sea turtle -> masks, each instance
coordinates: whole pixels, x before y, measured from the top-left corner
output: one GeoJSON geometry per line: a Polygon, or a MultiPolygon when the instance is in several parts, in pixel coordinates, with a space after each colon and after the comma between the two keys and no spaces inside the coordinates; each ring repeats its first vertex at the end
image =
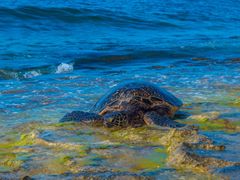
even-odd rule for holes
{"type": "Polygon", "coordinates": [[[154,84],[148,82],[140,81],[132,81],[128,82],[122,83],[115,87],[111,90],[99,100],[89,112],[78,111],[74,111],[65,115],[59,122],[64,122],[71,121],[80,122],[84,124],[99,125],[103,125],[107,127],[129,127],[127,126],[137,127],[145,125],[154,125],[173,127],[180,127],[185,125],[176,122],[170,118],[174,117],[175,113],[182,105],[182,101],[177,98],[165,89],[159,87],[154,84]]]}

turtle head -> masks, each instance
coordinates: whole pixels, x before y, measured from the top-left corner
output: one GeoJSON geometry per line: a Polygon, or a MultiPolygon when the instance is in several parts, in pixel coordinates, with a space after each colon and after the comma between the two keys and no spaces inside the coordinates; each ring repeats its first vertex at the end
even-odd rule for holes
{"type": "Polygon", "coordinates": [[[155,111],[160,115],[163,116],[165,115],[172,118],[174,117],[175,113],[178,108],[175,107],[167,103],[162,103],[164,104],[159,104],[155,106],[150,110],[155,111]]]}
{"type": "Polygon", "coordinates": [[[104,125],[107,127],[127,127],[129,123],[128,118],[128,116],[126,112],[122,111],[116,111],[118,112],[114,112],[108,113],[103,116],[104,118],[104,125]]]}

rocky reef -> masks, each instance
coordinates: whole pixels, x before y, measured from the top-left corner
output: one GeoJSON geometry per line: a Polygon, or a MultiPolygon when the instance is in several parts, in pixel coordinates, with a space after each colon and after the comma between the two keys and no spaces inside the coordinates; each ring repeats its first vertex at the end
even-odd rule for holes
{"type": "MultiPolygon", "coordinates": [[[[239,166],[239,163],[208,156],[204,156],[197,153],[196,150],[224,151],[225,145],[216,144],[208,137],[199,132],[199,127],[191,125],[179,129],[146,127],[119,129],[109,129],[101,127],[96,128],[92,127],[82,126],[72,123],[43,124],[34,122],[22,125],[5,135],[4,142],[0,144],[1,153],[0,170],[4,175],[9,175],[14,172],[21,177],[26,175],[33,176],[38,176],[42,174],[49,175],[54,174],[63,175],[69,173],[74,175],[84,173],[88,175],[93,175],[100,176],[99,173],[105,176],[114,177],[120,175],[135,177],[151,177],[162,169],[174,169],[180,172],[193,172],[203,174],[208,177],[217,177],[218,175],[214,173],[214,169],[230,166],[239,166]]],[[[194,116],[185,121],[193,125],[195,121],[210,121],[216,118],[213,112],[207,119],[205,116],[198,117],[194,116]]],[[[234,130],[238,129],[236,124],[234,130]]]]}

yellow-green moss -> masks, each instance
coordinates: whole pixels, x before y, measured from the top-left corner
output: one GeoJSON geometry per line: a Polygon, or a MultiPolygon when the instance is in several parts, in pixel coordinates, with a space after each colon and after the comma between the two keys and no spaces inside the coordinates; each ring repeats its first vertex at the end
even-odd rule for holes
{"type": "Polygon", "coordinates": [[[220,113],[216,112],[209,112],[211,113],[207,113],[198,115],[194,115],[185,120],[184,119],[184,123],[192,125],[194,124],[199,126],[201,130],[208,130],[212,131],[216,130],[220,130],[228,132],[231,131],[239,131],[239,126],[240,122],[238,125],[236,122],[232,122],[228,120],[219,118],[220,113]]]}
{"type": "Polygon", "coordinates": [[[49,126],[56,127],[65,127],[72,126],[76,124],[75,122],[65,122],[63,123],[59,123],[49,124],[49,126]]]}
{"type": "MultiPolygon", "coordinates": [[[[86,146],[78,144],[64,143],[60,143],[50,142],[45,140],[38,137],[38,131],[34,131],[27,134],[23,134],[19,135],[20,137],[13,139],[11,139],[11,141],[4,142],[0,144],[0,171],[4,172],[7,171],[14,171],[19,169],[25,161],[27,161],[32,154],[26,151],[30,148],[25,146],[33,146],[29,149],[36,147],[37,146],[41,146],[49,148],[53,151],[53,156],[56,154],[63,152],[75,152],[74,156],[79,157],[85,157],[88,153],[89,148],[86,146]]],[[[71,157],[69,156],[64,156],[64,157],[57,159],[59,160],[59,164],[64,163],[64,164],[68,161],[70,161],[71,157]]]]}
{"type": "Polygon", "coordinates": [[[0,165],[0,173],[2,173],[11,172],[12,170],[12,168],[3,166],[0,165]]]}
{"type": "Polygon", "coordinates": [[[240,107],[240,100],[239,95],[240,95],[238,91],[238,93],[236,92],[230,92],[226,94],[221,95],[223,96],[219,96],[216,98],[208,99],[208,102],[216,103],[224,106],[236,107],[240,107]]]}
{"type": "Polygon", "coordinates": [[[103,134],[99,133],[98,132],[98,137],[101,137],[105,139],[108,139],[115,142],[117,141],[118,142],[129,144],[134,144],[143,145],[147,144],[156,145],[160,145],[160,137],[167,133],[169,131],[160,130],[156,128],[156,129],[145,126],[146,127],[134,128],[129,128],[118,130],[111,130],[108,134],[104,133],[103,134]]]}
{"type": "Polygon", "coordinates": [[[23,134],[20,136],[20,140],[15,143],[14,145],[17,146],[23,146],[32,145],[36,142],[34,140],[35,136],[33,132],[32,134],[23,134]]]}
{"type": "Polygon", "coordinates": [[[70,157],[65,155],[61,155],[57,157],[54,157],[56,158],[51,157],[46,161],[43,162],[42,166],[44,167],[42,171],[44,170],[45,171],[48,173],[52,173],[61,174],[65,173],[69,171],[69,169],[71,162],[72,157],[70,157]]]}
{"type": "Polygon", "coordinates": [[[1,152],[0,155],[0,172],[3,171],[13,171],[18,170],[21,166],[23,162],[23,161],[19,159],[17,154],[9,152],[1,152]]]}
{"type": "Polygon", "coordinates": [[[165,166],[165,160],[162,159],[158,157],[155,157],[156,159],[141,158],[137,159],[134,160],[132,168],[130,168],[130,171],[149,171],[158,169],[165,166]]]}
{"type": "Polygon", "coordinates": [[[235,99],[233,102],[227,103],[231,106],[236,107],[240,107],[240,98],[235,99]]]}
{"type": "Polygon", "coordinates": [[[153,151],[160,153],[166,154],[167,153],[166,148],[160,147],[157,148],[153,151]]]}
{"type": "Polygon", "coordinates": [[[87,166],[92,164],[92,161],[90,157],[88,157],[80,158],[78,155],[70,153],[65,154],[61,154],[61,153],[53,157],[49,158],[49,160],[43,162],[44,170],[45,168],[44,172],[46,172],[52,174],[52,173],[61,174],[68,172],[75,173],[79,172],[84,166],[87,166]]]}
{"type": "Polygon", "coordinates": [[[73,156],[68,155],[65,155],[61,156],[55,159],[56,162],[64,165],[69,164],[69,163],[73,158],[73,156]]]}
{"type": "Polygon", "coordinates": [[[132,172],[149,171],[156,170],[156,169],[164,167],[166,163],[167,155],[166,151],[161,148],[154,149],[150,149],[143,154],[143,150],[142,152],[140,148],[139,149],[131,148],[131,146],[125,146],[118,149],[110,149],[106,150],[104,149],[98,150],[96,150],[95,153],[99,154],[99,155],[101,159],[105,159],[105,161],[104,165],[111,168],[112,170],[117,171],[127,171],[132,172]]]}
{"type": "Polygon", "coordinates": [[[193,125],[193,124],[198,125],[201,130],[214,131],[218,131],[220,130],[228,132],[231,131],[239,131],[239,127],[234,123],[227,121],[229,120],[217,119],[219,120],[207,121],[203,122],[199,121],[185,121],[186,124],[193,125]]]}
{"type": "MultiPolygon", "coordinates": [[[[115,170],[132,171],[142,171],[155,170],[165,166],[168,156],[172,156],[172,151],[175,147],[175,144],[187,142],[195,143],[194,138],[198,139],[197,131],[179,132],[179,130],[159,128],[147,127],[119,129],[109,129],[102,127],[97,128],[91,127],[86,127],[78,126],[73,123],[55,123],[57,124],[37,125],[36,129],[29,131],[25,130],[16,134],[16,138],[11,138],[10,140],[0,144],[0,168],[0,172],[11,171],[19,169],[24,162],[29,159],[30,154],[16,153],[16,149],[25,148],[44,147],[43,149],[51,150],[50,159],[44,159],[40,163],[43,169],[38,169],[39,173],[43,172],[60,174],[68,172],[76,173],[81,171],[83,167],[90,166],[99,165],[99,159],[105,159],[104,162],[109,161],[109,169],[113,161],[116,165],[115,170]],[[82,144],[47,141],[38,137],[38,132],[46,129],[59,130],[75,130],[71,132],[79,136],[84,135],[94,136],[102,142],[99,144],[92,142],[87,142],[88,145],[82,144]],[[118,146],[123,146],[132,147],[132,145],[139,147],[149,146],[153,145],[159,147],[154,149],[151,153],[145,156],[134,154],[134,149],[132,155],[124,151],[120,154],[116,153],[118,148],[112,148],[118,146]],[[104,150],[107,154],[101,154],[104,150]],[[121,160],[123,164],[117,164],[121,160]],[[95,156],[93,151],[98,152],[95,156]],[[163,144],[166,147],[162,147],[163,144]]],[[[211,117],[209,115],[196,117],[185,120],[186,124],[198,124],[203,130],[215,130],[234,129],[240,125],[240,121],[234,123],[218,118],[218,114],[213,113],[211,117]]],[[[190,165],[186,164],[186,168],[190,165]]],[[[37,148],[39,150],[43,148],[37,148]]]]}
{"type": "Polygon", "coordinates": [[[4,143],[0,143],[0,149],[5,148],[12,148],[14,145],[14,143],[10,142],[6,142],[4,143]]]}
{"type": "Polygon", "coordinates": [[[33,145],[34,143],[34,133],[29,133],[31,134],[24,134],[20,135],[20,138],[18,139],[14,139],[16,140],[12,139],[12,140],[8,142],[0,143],[0,148],[12,148],[18,146],[22,146],[33,145]]]}

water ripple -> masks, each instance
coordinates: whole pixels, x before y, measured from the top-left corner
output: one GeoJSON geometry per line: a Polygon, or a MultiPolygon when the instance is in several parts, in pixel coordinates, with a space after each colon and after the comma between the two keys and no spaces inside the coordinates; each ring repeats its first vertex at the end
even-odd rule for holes
{"type": "MultiPolygon", "coordinates": [[[[171,22],[164,20],[150,21],[152,20],[145,20],[139,17],[132,17],[125,14],[115,14],[114,12],[106,10],[99,10],[95,11],[88,9],[82,9],[66,8],[68,7],[62,8],[42,8],[30,6],[22,7],[13,9],[9,8],[1,7],[0,10],[0,16],[5,18],[12,17],[16,20],[16,19],[24,21],[31,20],[56,20],[61,21],[65,23],[77,23],[75,24],[84,23],[108,23],[120,26],[129,25],[136,27],[156,27],[169,28],[167,27],[174,28],[180,28],[179,26],[171,22]]],[[[0,21],[6,22],[2,17],[0,21]]]]}

